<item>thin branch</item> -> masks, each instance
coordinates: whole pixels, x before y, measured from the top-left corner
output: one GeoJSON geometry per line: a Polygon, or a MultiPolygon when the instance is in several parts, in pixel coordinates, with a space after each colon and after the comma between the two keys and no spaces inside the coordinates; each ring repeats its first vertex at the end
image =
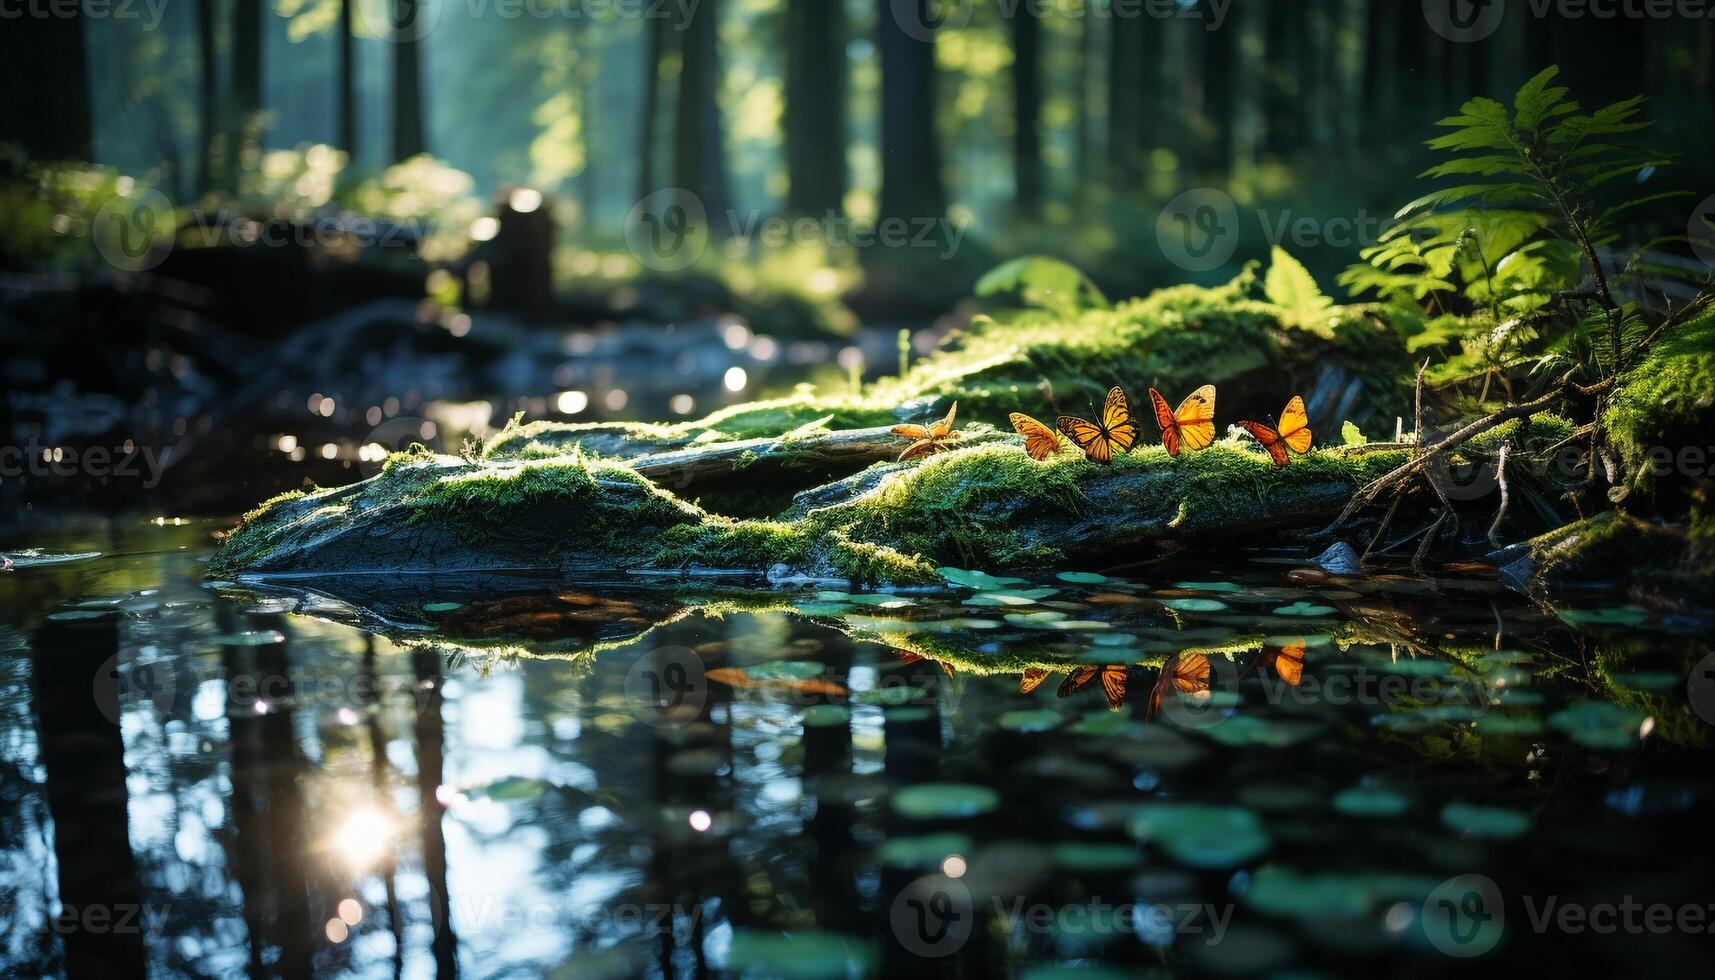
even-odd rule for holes
{"type": "Polygon", "coordinates": [[[1494,520],[1488,531],[1488,538],[1491,544],[1497,548],[1501,547],[1499,531],[1508,509],[1510,498],[1510,492],[1506,475],[1506,466],[1511,446],[1502,444],[1497,465],[1497,477],[1500,493],[1500,504],[1494,520]]]}

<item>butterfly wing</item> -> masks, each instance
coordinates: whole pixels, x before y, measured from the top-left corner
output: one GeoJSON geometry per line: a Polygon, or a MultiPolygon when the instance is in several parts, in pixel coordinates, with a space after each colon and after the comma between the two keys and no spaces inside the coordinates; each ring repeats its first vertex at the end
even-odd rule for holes
{"type": "Polygon", "coordinates": [[[891,428],[890,433],[895,436],[916,441],[929,438],[930,434],[928,428],[920,425],[908,424],[901,424],[891,428]]]}
{"type": "Polygon", "coordinates": [[[1250,421],[1240,421],[1238,424],[1260,443],[1267,452],[1276,466],[1287,466],[1289,460],[1280,435],[1275,429],[1261,423],[1250,421]]]}
{"type": "Polygon", "coordinates": [[[1090,461],[1105,464],[1111,462],[1112,453],[1110,444],[1097,424],[1080,418],[1060,416],[1057,423],[1059,430],[1083,450],[1090,461]]]}
{"type": "Polygon", "coordinates": [[[1048,671],[1037,668],[1025,670],[1021,678],[1019,693],[1025,695],[1031,694],[1035,690],[1048,678],[1048,671]]]}
{"type": "Polygon", "coordinates": [[[931,424],[928,429],[929,437],[937,439],[945,438],[952,433],[957,407],[956,401],[951,405],[947,414],[944,418],[931,424]]]}
{"type": "Polygon", "coordinates": [[[1111,452],[1128,452],[1137,441],[1138,428],[1127,398],[1122,388],[1116,386],[1110,389],[1104,404],[1102,426],[1106,438],[1112,445],[1111,452]]]}
{"type": "Polygon", "coordinates": [[[1275,657],[1274,666],[1277,674],[1287,685],[1296,688],[1302,680],[1306,650],[1301,644],[1283,648],[1275,657]]]}
{"type": "Polygon", "coordinates": [[[1178,422],[1166,400],[1157,389],[1149,388],[1149,394],[1156,419],[1162,433],[1164,447],[1171,456],[1177,457],[1181,450],[1181,440],[1178,422]]]}
{"type": "Polygon", "coordinates": [[[1026,438],[1026,452],[1035,460],[1045,460],[1059,449],[1060,445],[1059,437],[1056,431],[1030,416],[1019,413],[1012,413],[1009,418],[1015,430],[1026,438]]]}
{"type": "Polygon", "coordinates": [[[1064,698],[1088,685],[1097,675],[1099,668],[1094,666],[1081,666],[1073,669],[1061,684],[1056,692],[1057,697],[1064,698]]]}
{"type": "Polygon", "coordinates": [[[934,449],[936,444],[932,439],[924,438],[907,447],[897,458],[901,461],[929,454],[934,449]]]}
{"type": "Polygon", "coordinates": [[[1202,449],[1211,445],[1215,437],[1215,427],[1214,423],[1216,390],[1213,385],[1205,385],[1195,391],[1182,402],[1174,414],[1177,430],[1185,446],[1192,449],[1202,449]]]}
{"type": "Polygon", "coordinates": [[[1128,668],[1124,665],[1110,665],[1103,668],[1101,675],[1101,683],[1110,710],[1119,710],[1125,703],[1128,668]]]}
{"type": "Polygon", "coordinates": [[[1305,405],[1301,397],[1295,395],[1289,402],[1281,414],[1278,432],[1281,438],[1293,452],[1301,454],[1308,452],[1312,443],[1312,433],[1310,429],[1305,405]]]}

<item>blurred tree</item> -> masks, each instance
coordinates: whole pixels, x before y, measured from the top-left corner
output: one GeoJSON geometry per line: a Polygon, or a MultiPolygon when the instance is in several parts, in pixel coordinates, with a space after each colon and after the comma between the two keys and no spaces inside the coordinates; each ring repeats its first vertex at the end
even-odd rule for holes
{"type": "Polygon", "coordinates": [[[710,218],[711,232],[728,227],[724,217],[732,205],[724,148],[724,130],[717,98],[721,80],[718,43],[720,8],[717,0],[702,0],[689,15],[681,31],[682,58],[675,107],[673,146],[674,183],[697,194],[710,218]]]}
{"type": "Polygon", "coordinates": [[[418,21],[420,0],[394,0],[394,58],[392,158],[396,162],[427,152],[424,124],[418,21]]]}
{"type": "Polygon", "coordinates": [[[1195,166],[1199,175],[1225,174],[1231,168],[1233,144],[1233,124],[1235,109],[1235,77],[1239,31],[1237,22],[1242,18],[1243,5],[1233,4],[1228,11],[1226,22],[1218,29],[1201,28],[1200,69],[1197,78],[1198,87],[1195,166]]]}
{"type": "Polygon", "coordinates": [[[1044,168],[1040,122],[1043,95],[1041,80],[1041,22],[1028,5],[1021,3],[1014,6],[1010,18],[1013,49],[1012,82],[1015,115],[1014,124],[1015,209],[1019,217],[1031,220],[1040,218],[1043,201],[1044,168]]]}
{"type": "Polygon", "coordinates": [[[841,3],[830,0],[787,0],[785,15],[785,84],[784,141],[788,177],[787,210],[796,214],[815,215],[841,212],[847,187],[845,102],[847,93],[845,17],[841,3]]]}
{"type": "Polygon", "coordinates": [[[936,20],[929,0],[879,0],[877,35],[882,87],[880,147],[882,170],[879,210],[880,218],[938,217],[946,212],[946,195],[941,168],[941,150],[935,122],[936,78],[934,27],[936,20]]]}
{"type": "Polygon", "coordinates": [[[226,168],[229,189],[238,190],[239,173],[245,168],[242,162],[260,138],[265,31],[264,0],[235,0],[232,25],[231,64],[231,117],[228,121],[227,145],[233,162],[226,168]]]}
{"type": "Polygon", "coordinates": [[[651,17],[644,20],[645,46],[643,57],[644,78],[639,127],[638,177],[636,193],[639,200],[647,197],[658,189],[656,162],[657,125],[659,116],[662,63],[666,53],[668,25],[664,19],[651,17]]]}
{"type": "Polygon", "coordinates": [[[336,34],[336,53],[337,145],[348,153],[351,161],[355,162],[357,147],[354,37],[354,5],[357,0],[339,0],[339,17],[334,29],[336,34]]]}
{"type": "Polygon", "coordinates": [[[1145,133],[1148,104],[1145,65],[1150,32],[1153,26],[1140,16],[1120,16],[1116,14],[1108,19],[1110,29],[1108,107],[1108,180],[1117,191],[1130,192],[1135,190],[1145,170],[1146,141],[1145,133]]]}
{"type": "Polygon", "coordinates": [[[197,168],[195,179],[195,190],[203,195],[217,187],[221,178],[219,151],[222,142],[219,123],[220,115],[215,0],[197,0],[198,93],[197,168]]]}

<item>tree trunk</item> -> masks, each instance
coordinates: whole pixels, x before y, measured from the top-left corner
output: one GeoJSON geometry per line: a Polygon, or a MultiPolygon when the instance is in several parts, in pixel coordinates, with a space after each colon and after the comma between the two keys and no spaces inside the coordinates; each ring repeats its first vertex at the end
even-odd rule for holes
{"type": "Polygon", "coordinates": [[[1109,17],[1110,28],[1108,70],[1108,148],[1109,182],[1115,191],[1123,194],[1135,192],[1144,172],[1144,121],[1146,114],[1144,57],[1147,33],[1150,28],[1139,16],[1109,17]]]}
{"type": "Polygon", "coordinates": [[[785,15],[785,151],[789,185],[786,206],[791,213],[816,216],[841,212],[847,185],[845,100],[847,92],[845,18],[841,3],[824,0],[788,0],[785,15]]]}
{"type": "Polygon", "coordinates": [[[682,64],[676,101],[673,151],[675,184],[696,194],[710,218],[710,232],[727,227],[722,217],[732,208],[723,141],[723,128],[717,97],[722,78],[718,50],[719,6],[717,0],[701,0],[682,31],[682,64]]]}
{"type": "Polygon", "coordinates": [[[196,193],[206,194],[216,188],[220,181],[220,88],[214,28],[214,0],[197,0],[197,150],[196,193]]]}
{"type": "MultiPolygon", "coordinates": [[[[359,0],[340,0],[339,20],[336,26],[337,78],[337,117],[339,147],[349,154],[348,167],[355,164],[357,150],[354,42],[353,26],[354,4],[359,0]]],[[[202,0],[206,6],[212,0],[202,0]]]]}
{"type": "Polygon", "coordinates": [[[1231,168],[1233,147],[1233,116],[1235,109],[1235,73],[1237,58],[1237,19],[1241,16],[1239,6],[1235,4],[1230,10],[1227,22],[1218,30],[1202,30],[1202,58],[1200,78],[1202,92],[1197,161],[1199,174],[1227,173],[1231,168]]]}
{"type": "Polygon", "coordinates": [[[399,162],[429,151],[425,136],[419,42],[416,38],[419,0],[394,0],[394,30],[397,36],[394,55],[392,161],[399,162]]]}
{"type": "Polygon", "coordinates": [[[936,125],[936,69],[933,38],[920,39],[919,26],[933,23],[928,0],[879,0],[877,35],[882,87],[881,124],[882,181],[879,210],[881,218],[937,218],[946,212],[946,197],[941,168],[941,151],[936,125]]]}
{"type": "Polygon", "coordinates": [[[93,120],[87,76],[83,16],[74,4],[67,16],[19,18],[7,21],[1,31],[7,44],[0,51],[0,84],[8,95],[8,107],[0,116],[0,141],[15,141],[37,159],[70,159],[86,161],[93,158],[93,120]]]}
{"type": "Polygon", "coordinates": [[[236,0],[232,23],[233,39],[231,49],[232,93],[231,100],[232,116],[229,123],[226,176],[231,189],[238,190],[245,160],[252,157],[261,137],[263,54],[265,47],[264,0],[236,0]]]}
{"type": "Polygon", "coordinates": [[[1040,124],[1042,96],[1041,75],[1041,21],[1021,4],[1013,10],[1010,23],[1014,52],[1012,75],[1015,114],[1014,122],[1015,206],[1019,217],[1032,220],[1040,217],[1044,193],[1044,170],[1040,124]]]}
{"type": "Polygon", "coordinates": [[[644,80],[638,141],[638,182],[636,190],[638,199],[642,200],[657,190],[656,159],[656,142],[660,97],[661,67],[666,48],[667,24],[664,18],[645,18],[644,80]]]}
{"type": "Polygon", "coordinates": [[[1094,136],[1091,123],[1090,81],[1092,76],[1090,66],[1097,56],[1094,34],[1091,28],[1091,17],[1085,16],[1078,21],[1078,47],[1079,55],[1074,73],[1075,90],[1073,100],[1075,123],[1072,186],[1073,204],[1080,217],[1088,212],[1089,194],[1094,182],[1093,153],[1094,136]]]}

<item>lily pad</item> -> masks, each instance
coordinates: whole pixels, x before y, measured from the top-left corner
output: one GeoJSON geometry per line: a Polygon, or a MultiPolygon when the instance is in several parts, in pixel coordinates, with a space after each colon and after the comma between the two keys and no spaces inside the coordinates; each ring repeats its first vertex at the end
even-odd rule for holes
{"type": "Polygon", "coordinates": [[[1471,837],[1481,839],[1512,839],[1527,833],[1531,827],[1531,817],[1526,813],[1517,809],[1495,806],[1485,806],[1461,802],[1454,802],[1446,805],[1441,812],[1441,819],[1444,824],[1471,837]]]}
{"type": "Polygon", "coordinates": [[[1649,620],[1649,612],[1634,606],[1593,609],[1566,609],[1558,610],[1559,618],[1572,625],[1602,625],[1635,626],[1649,620]]]}
{"type": "Polygon", "coordinates": [[[1382,787],[1365,786],[1347,788],[1334,796],[1332,804],[1336,810],[1348,816],[1386,818],[1396,817],[1404,813],[1409,807],[1409,799],[1402,794],[1382,787]]]}
{"type": "Polygon", "coordinates": [[[1280,616],[1312,618],[1333,615],[1337,610],[1333,607],[1300,601],[1273,609],[1274,614],[1280,616]]]}
{"type": "Polygon", "coordinates": [[[1056,577],[1061,581],[1076,584],[1086,584],[1093,585],[1106,583],[1110,581],[1108,577],[1098,573],[1068,571],[1058,573],[1056,577]]]}
{"type": "Polygon", "coordinates": [[[1001,728],[1022,733],[1038,733],[1050,731],[1059,726],[1063,720],[1063,716],[1057,711],[1050,709],[1039,709],[1035,710],[1016,710],[1003,713],[999,718],[997,723],[1001,728]]]}
{"type": "Polygon", "coordinates": [[[976,816],[994,809],[1000,802],[999,794],[989,788],[972,784],[948,783],[926,783],[901,788],[893,794],[891,802],[895,812],[912,819],[962,819],[976,816]]]}
{"type": "Polygon", "coordinates": [[[1247,591],[1245,587],[1232,582],[1216,581],[1184,581],[1173,583],[1173,588],[1191,591],[1217,592],[1224,593],[1238,593],[1247,591]]]}
{"type": "Polygon", "coordinates": [[[425,613],[434,614],[441,614],[455,611],[463,607],[464,603],[448,601],[446,602],[436,602],[424,604],[422,608],[425,613]]]}
{"type": "Polygon", "coordinates": [[[1647,715],[1641,711],[1621,707],[1610,702],[1585,700],[1552,714],[1548,720],[1549,726],[1568,735],[1573,741],[1590,748],[1616,750],[1629,748],[1637,743],[1647,715]]]}
{"type": "Polygon", "coordinates": [[[942,567],[935,570],[943,579],[954,585],[966,587],[979,592],[1004,590],[1013,586],[1028,584],[1026,579],[995,576],[981,571],[960,569],[952,567],[942,567]]]}
{"type": "Polygon", "coordinates": [[[925,870],[939,868],[946,857],[953,854],[969,854],[974,846],[971,838],[964,834],[949,832],[915,836],[901,836],[890,838],[879,846],[876,851],[877,858],[885,866],[899,868],[925,870]]]}
{"type": "Polygon", "coordinates": [[[729,950],[729,966],[738,976],[763,976],[788,980],[833,980],[867,972],[873,957],[870,947],[856,939],[828,932],[809,930],[783,934],[743,928],[734,930],[729,950]]]}
{"type": "Polygon", "coordinates": [[[1249,810],[1235,807],[1173,803],[1148,803],[1139,807],[1128,822],[1127,831],[1136,839],[1156,846],[1178,863],[1201,869],[1225,869],[1238,867],[1264,855],[1270,848],[1271,842],[1259,819],[1249,810]]]}
{"type": "Polygon", "coordinates": [[[1219,600],[1198,598],[1173,598],[1161,600],[1162,604],[1169,609],[1181,612],[1215,612],[1225,610],[1229,608],[1227,604],[1219,600]]]}

